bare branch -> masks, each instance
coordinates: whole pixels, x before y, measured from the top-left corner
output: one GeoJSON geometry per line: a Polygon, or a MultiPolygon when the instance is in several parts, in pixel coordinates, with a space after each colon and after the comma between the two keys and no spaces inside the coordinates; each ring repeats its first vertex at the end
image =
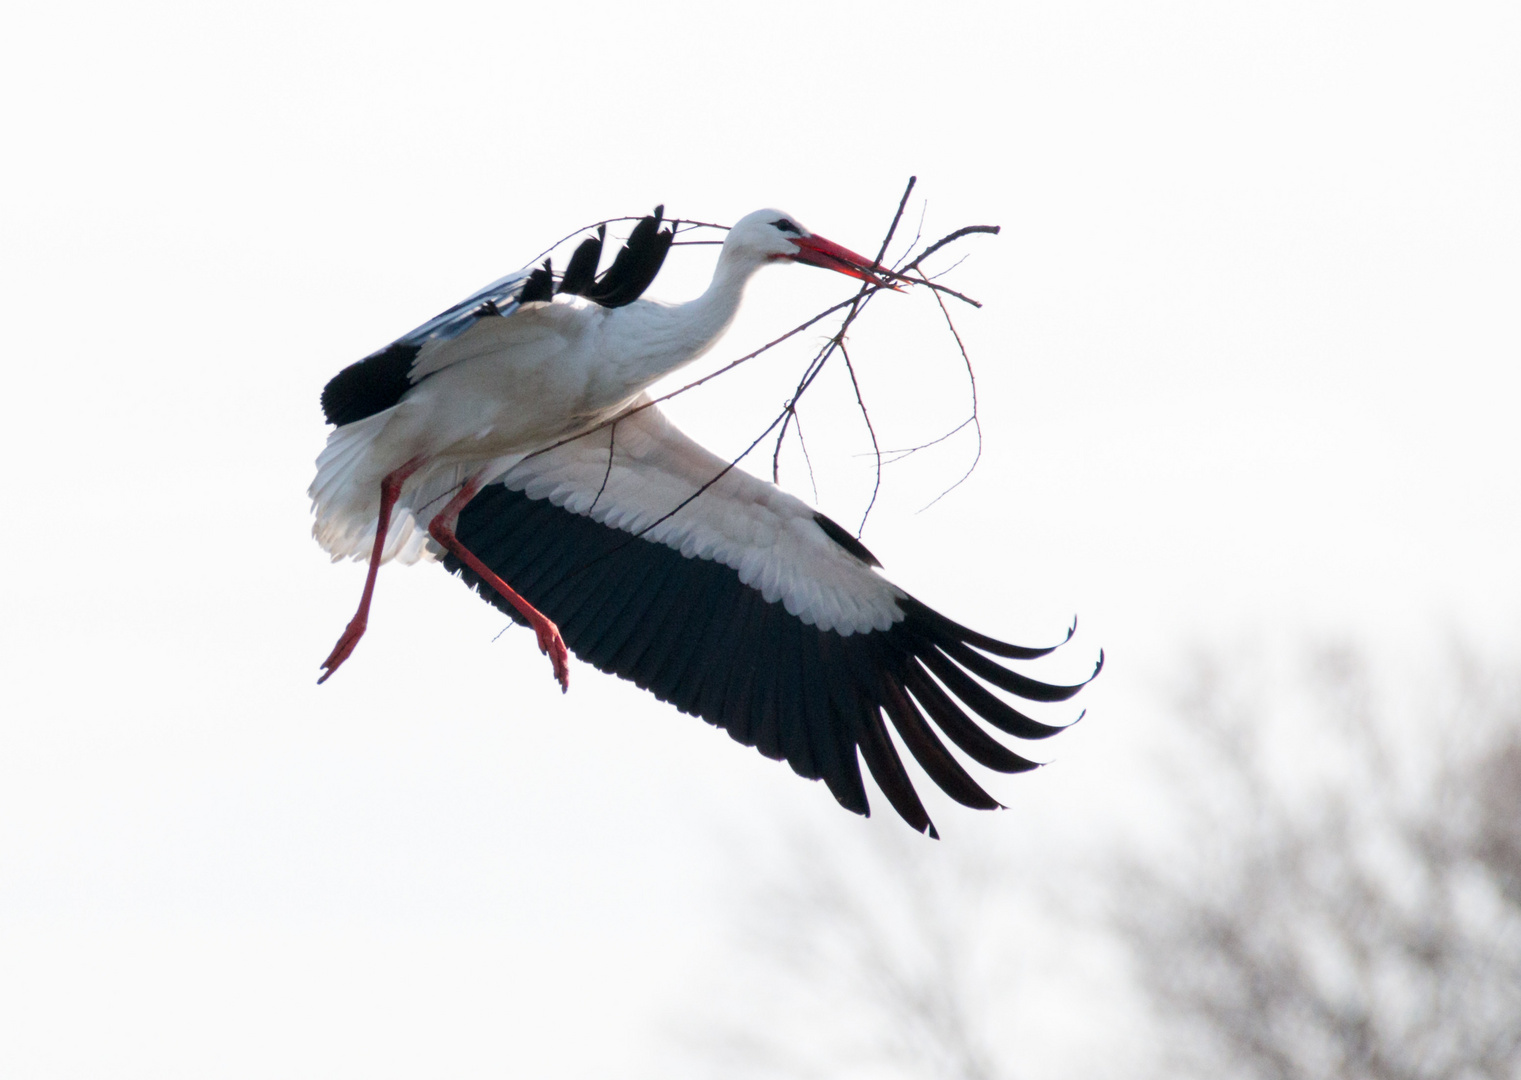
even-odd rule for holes
{"type": "Polygon", "coordinates": [[[980,460],[983,446],[982,432],[978,415],[977,391],[975,374],[964,344],[944,303],[936,292],[935,297],[952,335],[955,339],[966,368],[972,397],[970,421],[973,425],[977,436],[976,450],[973,461],[962,476],[919,511],[921,513],[934,505],[970,477],[980,460]]]}
{"type": "Polygon", "coordinates": [[[918,268],[925,259],[947,245],[965,236],[979,233],[995,235],[999,234],[1001,227],[997,226],[977,225],[979,226],[967,226],[954,231],[932,244],[900,271],[903,275],[908,275],[918,268]]]}
{"type": "Polygon", "coordinates": [[[845,347],[841,344],[840,349],[856,398],[857,403],[872,444],[875,461],[874,485],[870,499],[857,530],[858,538],[863,532],[869,515],[875,504],[881,486],[882,472],[882,454],[869,412],[864,402],[853,364],[845,347]]]}
{"type": "Polygon", "coordinates": [[[820,500],[818,487],[811,458],[806,445],[800,415],[793,413],[799,445],[808,473],[814,501],[816,505],[820,500]]]}
{"type": "Polygon", "coordinates": [[[615,451],[616,421],[608,428],[609,440],[606,468],[598,490],[586,512],[589,517],[605,491],[613,466],[615,451]]]}
{"type": "Polygon", "coordinates": [[[881,452],[885,455],[889,455],[884,463],[890,465],[903,460],[922,450],[930,448],[951,438],[976,420],[976,416],[969,416],[947,432],[931,440],[911,447],[891,449],[881,452]]]}

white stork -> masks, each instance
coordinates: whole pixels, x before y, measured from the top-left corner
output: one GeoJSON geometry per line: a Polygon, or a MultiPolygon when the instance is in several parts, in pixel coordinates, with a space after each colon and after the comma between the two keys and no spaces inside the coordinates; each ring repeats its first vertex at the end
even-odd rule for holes
{"type": "Polygon", "coordinates": [[[827,786],[848,810],[869,813],[856,751],[898,813],[920,832],[936,833],[887,732],[883,713],[930,777],[959,803],[985,809],[999,806],[944,747],[925,715],[973,760],[1000,772],[1035,768],[973,723],[966,710],[1016,738],[1039,739],[1060,729],[1021,714],[979,680],[1032,702],[1066,701],[1083,686],[1053,686],[1014,672],[990,658],[1033,659],[1053,651],[1009,645],[969,630],[921,604],[874,571],[880,564],[854,536],[798,499],[737,469],[687,438],[650,404],[645,388],[708,351],[731,324],[750,276],[767,263],[790,259],[884,285],[876,265],[770,209],[750,213],[728,231],[708,290],[692,301],[674,306],[639,298],[659,271],[673,238],[658,210],[638,223],[609,269],[597,274],[605,228],[579,245],[562,276],[550,266],[505,276],[331,379],[321,397],[331,432],[311,487],[316,539],[333,558],[369,560],[360,607],[322,667],[321,683],[345,661],[364,632],[378,568],[384,561],[435,558],[517,622],[532,625],[563,689],[568,687],[568,649],[603,671],[619,675],[827,786]]]}

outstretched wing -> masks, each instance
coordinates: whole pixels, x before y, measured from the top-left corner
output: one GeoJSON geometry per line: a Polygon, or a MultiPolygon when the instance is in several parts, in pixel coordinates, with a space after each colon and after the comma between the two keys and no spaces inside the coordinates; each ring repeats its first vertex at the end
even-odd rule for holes
{"type": "Polygon", "coordinates": [[[320,399],[327,421],[340,427],[393,407],[419,381],[464,357],[478,355],[468,338],[482,320],[510,317],[528,303],[552,300],[557,293],[582,296],[604,307],[623,306],[639,298],[659,272],[672,241],[672,231],[659,229],[664,207],[657,207],[653,215],[640,219],[610,267],[598,276],[597,269],[606,232],[605,225],[578,246],[556,288],[556,276],[548,259],[539,269],[518,271],[493,282],[369,356],[343,369],[325,386],[320,399]]]}
{"type": "MultiPolygon", "coordinates": [[[[461,542],[559,627],[570,650],[601,670],[627,678],[685,712],[701,717],[809,779],[823,779],[842,806],[868,814],[857,752],[895,809],[917,830],[935,832],[888,733],[887,720],[931,778],[958,802],[981,809],[998,806],[946,748],[935,728],[979,764],[1000,772],[1020,772],[1035,766],[989,735],[971,715],[1012,736],[1039,740],[1060,730],[1021,713],[984,683],[1035,703],[1067,700],[1082,687],[1049,685],[1013,671],[992,657],[1028,661],[1052,651],[1009,645],[964,628],[904,593],[875,571],[876,561],[849,533],[799,500],[727,464],[683,435],[655,407],[646,407],[597,432],[525,460],[477,496],[461,514],[456,532],[461,542]]],[[[512,618],[523,621],[490,587],[450,555],[444,564],[512,618]]]]}

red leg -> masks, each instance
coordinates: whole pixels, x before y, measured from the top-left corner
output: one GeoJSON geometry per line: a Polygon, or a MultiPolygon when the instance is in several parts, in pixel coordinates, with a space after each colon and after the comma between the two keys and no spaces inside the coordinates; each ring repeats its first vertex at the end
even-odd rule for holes
{"type": "Polygon", "coordinates": [[[564,692],[568,691],[568,651],[556,625],[528,602],[459,542],[454,532],[459,514],[480,489],[481,485],[477,478],[471,478],[429,524],[429,534],[467,565],[524,616],[536,633],[540,651],[550,656],[555,676],[564,692]]]}
{"type": "Polygon", "coordinates": [[[405,481],[422,463],[415,458],[385,477],[381,485],[381,500],[374,543],[362,596],[357,611],[328,657],[321,666],[324,672],[318,680],[319,684],[325,682],[351,654],[367,627],[367,619],[392,513],[405,481]]]}

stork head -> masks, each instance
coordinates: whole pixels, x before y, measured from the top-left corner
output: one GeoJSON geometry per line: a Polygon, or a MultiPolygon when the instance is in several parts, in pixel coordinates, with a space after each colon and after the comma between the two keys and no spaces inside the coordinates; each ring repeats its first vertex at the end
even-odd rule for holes
{"type": "Polygon", "coordinates": [[[788,260],[824,268],[856,278],[884,285],[889,284],[879,276],[880,268],[871,260],[809,231],[792,216],[776,209],[762,209],[746,215],[731,228],[724,243],[724,255],[761,265],[768,261],[788,260]]]}

